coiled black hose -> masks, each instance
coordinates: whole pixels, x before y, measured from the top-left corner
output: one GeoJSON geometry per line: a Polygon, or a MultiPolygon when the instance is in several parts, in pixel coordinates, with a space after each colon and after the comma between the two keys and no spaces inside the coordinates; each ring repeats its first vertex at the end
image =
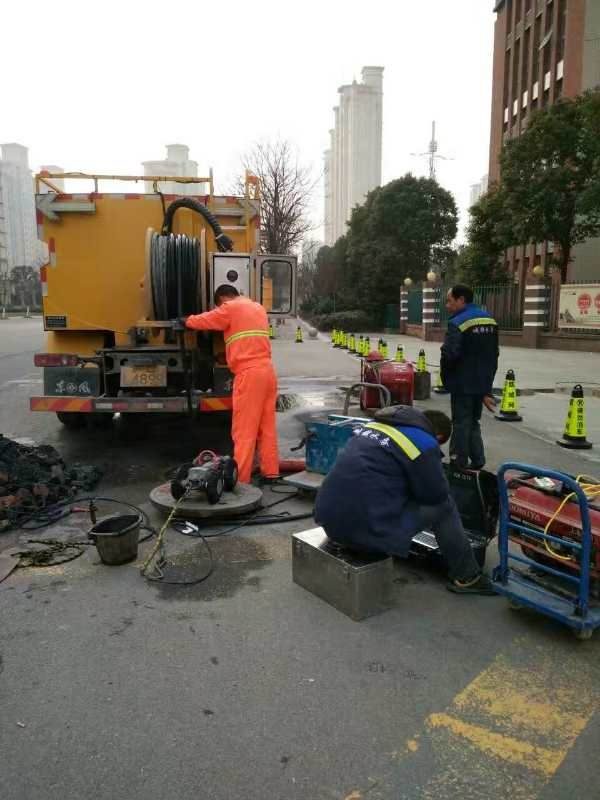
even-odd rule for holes
{"type": "Polygon", "coordinates": [[[165,320],[198,313],[200,309],[199,282],[199,243],[197,239],[175,234],[161,235],[154,233],[151,242],[151,285],[155,319],[165,320]]]}
{"type": "Polygon", "coordinates": [[[170,234],[172,231],[172,225],[175,212],[180,208],[185,208],[193,210],[202,215],[211,227],[215,236],[217,246],[220,252],[227,252],[233,250],[233,242],[223,231],[218,221],[205,205],[192,198],[183,197],[176,200],[170,204],[164,216],[162,230],[162,234],[170,234]]]}

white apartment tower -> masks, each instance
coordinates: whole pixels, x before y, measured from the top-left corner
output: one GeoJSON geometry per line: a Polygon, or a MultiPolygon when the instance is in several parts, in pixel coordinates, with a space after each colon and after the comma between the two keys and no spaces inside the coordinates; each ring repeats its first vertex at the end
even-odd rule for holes
{"type": "Polygon", "coordinates": [[[331,246],[344,233],[353,208],[363,202],[367,193],[381,184],[382,144],[382,93],[383,67],[367,66],[362,69],[362,82],[341,86],[338,90],[340,96],[339,103],[334,109],[334,127],[330,131],[330,146],[324,155],[325,243],[331,246]]]}
{"type": "Polygon", "coordinates": [[[0,278],[15,267],[27,266],[32,267],[40,266],[41,250],[37,235],[33,179],[28,162],[28,149],[22,145],[14,143],[1,144],[0,173],[0,278]]]}

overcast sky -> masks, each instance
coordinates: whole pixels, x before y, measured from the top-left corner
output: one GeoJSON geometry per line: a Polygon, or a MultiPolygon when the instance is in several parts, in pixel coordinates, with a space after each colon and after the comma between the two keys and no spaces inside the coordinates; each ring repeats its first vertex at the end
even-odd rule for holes
{"type": "MultiPolygon", "coordinates": [[[[487,172],[492,68],[493,16],[491,0],[330,0],[295,2],[266,0],[215,2],[196,0],[105,0],[97,4],[67,0],[25,0],[3,4],[0,58],[0,142],[16,141],[29,147],[32,169],[51,162],[69,170],[133,174],[141,171],[140,161],[165,157],[166,143],[187,143],[202,172],[214,167],[217,190],[230,186],[243,153],[257,140],[281,137],[293,141],[302,160],[320,174],[339,85],[360,79],[362,65],[384,65],[383,182],[407,173],[427,174],[427,162],[409,154],[427,150],[432,119],[436,119],[440,153],[454,159],[438,165],[438,181],[455,195],[464,221],[469,198],[469,186],[487,172]]],[[[314,203],[314,223],[322,224],[322,181],[314,203]]]]}

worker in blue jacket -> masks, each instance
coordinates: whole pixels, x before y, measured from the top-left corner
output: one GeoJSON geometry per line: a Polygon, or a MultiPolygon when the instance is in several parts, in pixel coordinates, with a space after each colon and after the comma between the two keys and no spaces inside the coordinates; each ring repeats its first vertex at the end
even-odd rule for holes
{"type": "Polygon", "coordinates": [[[456,285],[447,292],[446,307],[450,313],[446,335],[441,350],[441,377],[444,387],[450,392],[453,429],[450,445],[450,456],[460,468],[482,469],[485,464],[485,454],[480,424],[483,406],[492,412],[496,404],[492,394],[493,381],[497,370],[499,353],[497,323],[489,313],[473,303],[473,292],[468,286],[456,285]]]}
{"type": "Polygon", "coordinates": [[[451,422],[443,412],[431,410],[423,412],[407,406],[396,406],[378,410],[375,422],[355,425],[353,436],[339,454],[333,467],[323,482],[316,499],[315,519],[333,541],[357,551],[407,557],[413,536],[421,530],[433,531],[448,565],[449,580],[448,587],[453,592],[489,595],[495,593],[489,579],[481,573],[465,533],[442,466],[440,445],[450,437],[451,422]]]}

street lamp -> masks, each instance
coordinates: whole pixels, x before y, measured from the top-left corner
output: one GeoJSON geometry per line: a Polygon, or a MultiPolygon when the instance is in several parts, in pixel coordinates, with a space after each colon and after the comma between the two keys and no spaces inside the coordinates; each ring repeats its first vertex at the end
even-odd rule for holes
{"type": "Polygon", "coordinates": [[[410,277],[406,277],[403,282],[405,287],[409,288],[413,283],[412,279],[410,277]]]}

